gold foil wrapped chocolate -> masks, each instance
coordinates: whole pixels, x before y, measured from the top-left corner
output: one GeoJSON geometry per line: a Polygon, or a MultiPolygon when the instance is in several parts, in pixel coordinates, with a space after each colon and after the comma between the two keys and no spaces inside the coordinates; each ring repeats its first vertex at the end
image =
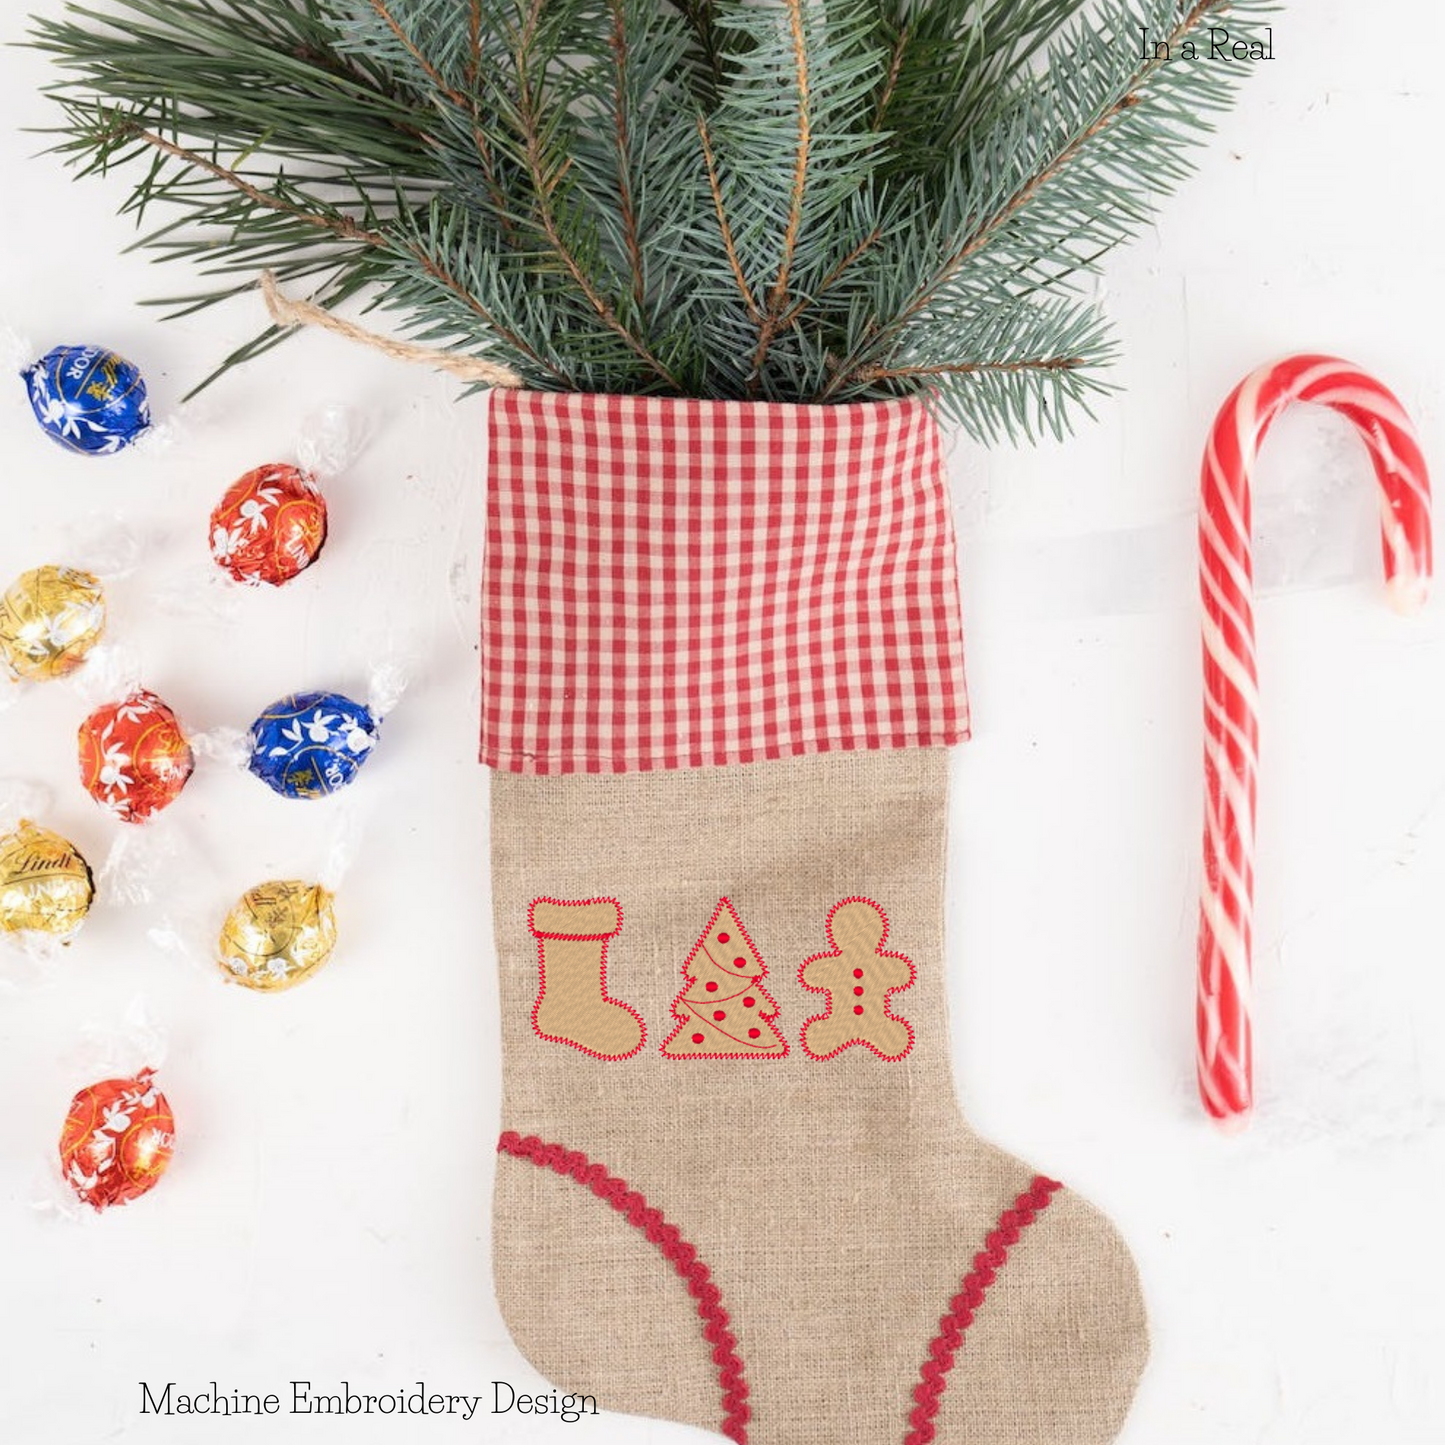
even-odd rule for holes
{"type": "Polygon", "coordinates": [[[94,886],[90,868],[83,857],[66,839],[23,819],[15,830],[0,837],[0,933],[36,932],[68,940],[81,925],[93,900],[94,886]]]}
{"type": "Polygon", "coordinates": [[[47,565],[23,573],[0,595],[0,661],[13,679],[44,680],[64,676],[78,667],[103,634],[106,622],[106,606],[101,583],[93,574],[71,567],[47,565]]]}
{"type": "Polygon", "coordinates": [[[277,991],[297,984],[323,965],[332,953],[337,935],[332,893],[320,885],[294,880],[278,880],[261,884],[245,893],[230,913],[222,929],[219,944],[219,963],[235,981],[260,991],[277,991]]]}

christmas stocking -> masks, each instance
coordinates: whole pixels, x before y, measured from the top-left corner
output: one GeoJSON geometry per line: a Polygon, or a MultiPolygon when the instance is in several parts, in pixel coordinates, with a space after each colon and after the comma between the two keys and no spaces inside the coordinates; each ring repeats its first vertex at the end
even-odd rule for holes
{"type": "Polygon", "coordinates": [[[948,748],[967,734],[953,544],[937,431],[917,402],[814,407],[499,392],[493,395],[483,642],[483,761],[491,767],[492,861],[506,1086],[495,1195],[495,1272],[502,1311],[521,1351],[563,1392],[593,1396],[602,1409],[675,1419],[754,1445],[1101,1445],[1119,1432],[1147,1351],[1145,1324],[1133,1262],[1109,1223],[1076,1195],[976,1137],[958,1110],[949,1069],[941,931],[948,748]]]}

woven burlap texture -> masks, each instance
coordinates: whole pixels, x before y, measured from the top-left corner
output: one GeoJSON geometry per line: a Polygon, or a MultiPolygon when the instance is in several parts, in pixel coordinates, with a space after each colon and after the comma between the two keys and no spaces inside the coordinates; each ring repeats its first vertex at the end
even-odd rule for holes
{"type": "MultiPolygon", "coordinates": [[[[990,1229],[1036,1172],[976,1137],[957,1108],[949,1063],[942,937],[947,751],[916,749],[809,757],[735,767],[599,776],[491,775],[492,862],[504,1053],[503,1127],[582,1151],[639,1190],[696,1246],[722,1293],[751,1389],[750,1445],[902,1445],[926,1348],[990,1229]],[[826,1005],[796,977],[804,958],[828,949],[824,926],[830,907],[851,895],[875,900],[890,920],[886,946],[914,960],[917,982],[892,998],[893,1013],[911,1022],[917,1042],[904,1060],[888,1063],[858,1046],[820,1064],[799,1047],[800,1026],[826,1005]],[[535,898],[617,898],[624,920],[607,953],[608,992],[644,1017],[648,1038],[635,1058],[607,1061],[537,1037],[530,1020],[538,984],[537,941],[528,930],[528,908],[535,898]],[[685,960],[723,895],[730,899],[764,960],[790,1054],[782,1060],[673,1060],[660,1055],[685,960]]],[[[595,1395],[603,1409],[676,1419],[716,1432],[722,1420],[716,1369],[686,1289],[654,1245],[584,1187],[524,1160],[498,1158],[493,1250],[499,1303],[519,1348],[558,1388],[595,1395]]],[[[1118,1433],[1148,1352],[1134,1262],[1106,1219],[1064,1191],[1023,1235],[967,1334],[934,1424],[946,1445],[1103,1445],[1118,1433]]]]}

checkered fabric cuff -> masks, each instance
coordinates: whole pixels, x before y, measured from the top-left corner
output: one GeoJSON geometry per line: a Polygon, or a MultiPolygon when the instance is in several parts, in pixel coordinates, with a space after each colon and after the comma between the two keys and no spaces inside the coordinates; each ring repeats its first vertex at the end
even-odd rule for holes
{"type": "Polygon", "coordinates": [[[523,773],[611,772],[730,764],[835,750],[953,745],[969,733],[954,544],[939,434],[922,404],[912,401],[821,407],[498,390],[491,399],[487,528],[483,586],[481,761],[523,773]]]}

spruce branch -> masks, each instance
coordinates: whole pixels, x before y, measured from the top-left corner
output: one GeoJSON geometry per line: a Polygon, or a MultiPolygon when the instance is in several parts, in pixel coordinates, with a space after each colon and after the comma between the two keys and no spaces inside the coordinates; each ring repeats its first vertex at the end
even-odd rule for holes
{"type": "Polygon", "coordinates": [[[682,390],[676,377],[620,319],[611,302],[602,293],[564,234],[556,200],[570,162],[549,159],[544,105],[529,64],[529,50],[537,30],[545,0],[530,0],[524,25],[515,42],[514,57],[518,89],[516,98],[518,125],[522,133],[526,167],[532,184],[538,222],[557,258],[603,324],[616,335],[670,390],[682,390]]]}
{"type": "Polygon", "coordinates": [[[608,0],[612,26],[610,45],[614,61],[613,114],[613,130],[616,152],[617,197],[624,245],[631,277],[633,305],[639,315],[645,310],[647,289],[636,203],[633,196],[632,175],[633,156],[629,124],[630,101],[628,92],[629,46],[624,8],[620,0],[608,0]]]}
{"type": "Polygon", "coordinates": [[[743,301],[748,317],[761,329],[764,319],[743,270],[724,201],[706,119],[700,114],[696,120],[714,213],[722,246],[731,272],[743,301]]]}
{"type": "MultiPolygon", "coordinates": [[[[181,315],[242,292],[260,269],[309,285],[322,306],[362,298],[395,314],[406,333],[514,369],[533,387],[804,402],[923,396],[978,438],[1059,433],[1102,392],[1112,348],[1103,318],[1074,289],[1189,172],[1192,152],[1233,95],[1239,66],[1139,54],[1140,27],[1172,49],[1228,16],[1232,38],[1252,39],[1271,6],[1260,0],[274,0],[88,0],[31,31],[56,64],[57,149],[83,174],[130,173],[122,208],[146,227],[136,245],[198,266],[208,288],[162,302],[181,315]]],[[[225,359],[220,370],[268,350],[287,334],[272,326],[225,359]]]]}
{"type": "Polygon", "coordinates": [[[803,204],[807,188],[812,138],[810,108],[809,57],[804,28],[801,0],[784,0],[796,71],[797,146],[786,228],[782,237],[777,275],[770,291],[753,360],[754,379],[762,370],[772,338],[778,326],[788,298],[788,285],[803,217],[803,204]]]}
{"type": "MultiPolygon", "coordinates": [[[[438,93],[454,104],[464,109],[469,108],[470,102],[465,95],[449,86],[438,69],[429,61],[423,52],[402,27],[384,0],[366,0],[372,11],[403,47],[438,93]]],[[[469,35],[474,37],[480,34],[480,18],[475,4],[472,8],[472,20],[469,35]]]]}
{"type": "Polygon", "coordinates": [[[1001,285],[1013,294],[1056,281],[1091,265],[1150,216],[1151,198],[1188,172],[1182,150],[1230,96],[1228,82],[1209,79],[1193,85],[1195,110],[1179,109],[1179,82],[1163,57],[1230,10],[1246,15],[1265,9],[1246,0],[1193,0],[1177,14],[1174,0],[1151,0],[1149,13],[1169,48],[1140,57],[1124,44],[1137,26],[1137,16],[1127,3],[1111,3],[1052,47],[1046,80],[1022,84],[1012,108],[987,137],[981,152],[960,159],[954,193],[967,197],[957,232],[910,292],[878,315],[823,390],[825,401],[852,386],[858,371],[885,365],[888,350],[912,327],[927,320],[952,287],[975,285],[966,273],[977,265],[983,286],[1001,285]],[[1079,188],[1094,197],[1088,213],[1075,217],[1064,187],[1082,169],[1079,188]],[[1070,65],[1095,84],[1057,80],[1070,65]],[[988,263],[990,249],[998,252],[997,273],[988,263]],[[1119,64],[1120,54],[1132,57],[1127,68],[1119,64]],[[1001,138],[1015,160],[1002,153],[1001,138]]]}
{"type": "MultiPolygon", "coordinates": [[[[245,179],[240,173],[120,117],[114,117],[114,123],[120,133],[211,177],[243,196],[258,207],[282,213],[305,225],[320,228],[341,239],[376,246],[385,246],[388,242],[383,235],[360,226],[347,215],[318,208],[309,209],[274,191],[265,191],[245,179]]],[[[159,187],[160,171],[154,167],[138,191],[142,209],[159,187]]]]}

